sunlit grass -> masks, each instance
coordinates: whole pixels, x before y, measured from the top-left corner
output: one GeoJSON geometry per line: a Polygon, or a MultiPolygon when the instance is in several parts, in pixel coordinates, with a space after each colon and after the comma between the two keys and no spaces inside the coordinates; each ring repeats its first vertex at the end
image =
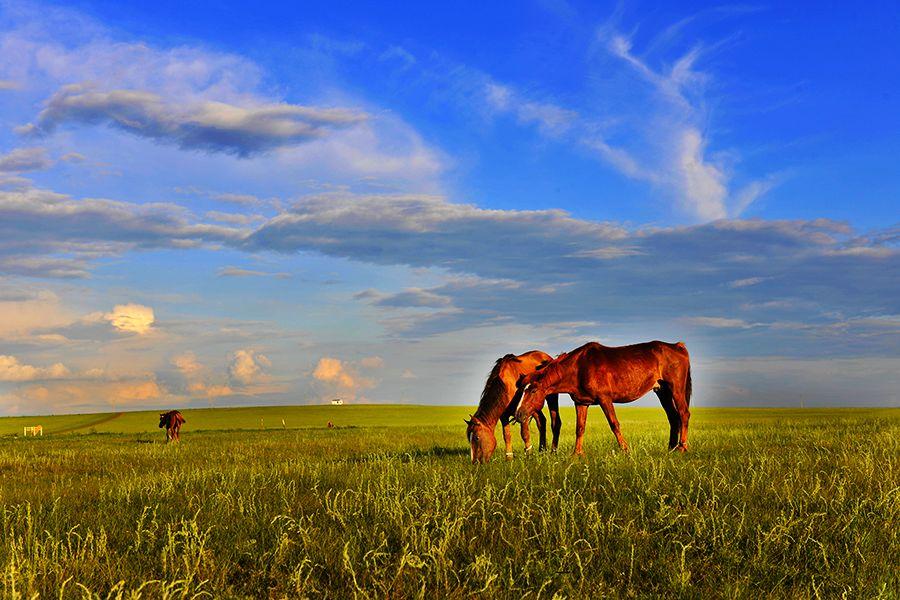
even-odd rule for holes
{"type": "Polygon", "coordinates": [[[585,461],[570,458],[572,415],[565,412],[563,452],[523,457],[517,440],[515,461],[498,460],[477,468],[469,464],[461,408],[330,407],[281,409],[245,409],[238,420],[246,430],[233,430],[236,420],[217,411],[189,414],[183,444],[165,446],[151,414],[117,418],[121,433],[48,435],[41,439],[0,437],[0,562],[4,597],[58,596],[229,597],[468,597],[474,595],[513,597],[673,596],[678,597],[897,597],[900,588],[900,410],[781,411],[697,409],[692,422],[692,451],[685,456],[666,452],[665,418],[661,410],[624,410],[619,413],[632,454],[619,454],[599,412],[590,416],[585,461]],[[307,429],[282,429],[279,414],[302,420],[307,429]],[[252,426],[257,419],[276,419],[277,427],[263,431],[252,426]],[[336,413],[340,429],[322,427],[336,413]]]}

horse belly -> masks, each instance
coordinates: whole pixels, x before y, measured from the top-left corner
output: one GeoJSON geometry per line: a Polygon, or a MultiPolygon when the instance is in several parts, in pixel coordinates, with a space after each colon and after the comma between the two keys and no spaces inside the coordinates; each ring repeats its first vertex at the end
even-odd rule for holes
{"type": "Polygon", "coordinates": [[[658,378],[655,374],[644,372],[627,372],[621,373],[607,373],[605,378],[596,386],[591,395],[597,402],[609,401],[615,403],[626,403],[634,401],[645,395],[656,387],[658,378]]]}

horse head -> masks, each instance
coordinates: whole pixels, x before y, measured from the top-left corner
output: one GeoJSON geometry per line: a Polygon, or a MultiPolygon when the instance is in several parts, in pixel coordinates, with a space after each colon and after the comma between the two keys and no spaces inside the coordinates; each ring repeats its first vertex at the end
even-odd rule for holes
{"type": "Polygon", "coordinates": [[[541,382],[542,374],[539,370],[535,372],[521,377],[517,384],[518,389],[517,394],[519,398],[515,414],[515,419],[521,423],[527,423],[530,418],[538,411],[542,408],[546,394],[542,389],[541,382]]]}
{"type": "Polygon", "coordinates": [[[467,439],[470,444],[470,457],[473,464],[484,463],[489,461],[496,447],[497,443],[493,428],[490,428],[477,418],[470,415],[470,419],[464,420],[467,425],[467,439]]]}

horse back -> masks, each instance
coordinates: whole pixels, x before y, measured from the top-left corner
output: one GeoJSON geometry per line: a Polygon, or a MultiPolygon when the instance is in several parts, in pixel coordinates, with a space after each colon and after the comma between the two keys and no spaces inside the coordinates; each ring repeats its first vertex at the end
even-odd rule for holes
{"type": "Polygon", "coordinates": [[[686,348],[682,342],[674,344],[656,340],[637,344],[615,347],[604,346],[598,343],[590,343],[578,349],[577,366],[579,377],[579,386],[586,391],[590,390],[618,401],[637,398],[656,386],[657,381],[670,379],[674,375],[689,369],[689,359],[686,348]]]}

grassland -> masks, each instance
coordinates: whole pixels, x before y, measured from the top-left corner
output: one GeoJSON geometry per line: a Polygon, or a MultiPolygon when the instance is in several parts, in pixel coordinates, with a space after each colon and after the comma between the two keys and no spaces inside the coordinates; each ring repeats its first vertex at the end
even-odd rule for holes
{"type": "Polygon", "coordinates": [[[601,597],[900,597],[900,410],[780,410],[696,409],[692,421],[692,451],[685,456],[665,452],[666,422],[661,410],[623,408],[619,416],[633,452],[619,454],[599,412],[589,418],[586,460],[571,459],[573,414],[564,412],[563,453],[523,456],[518,439],[514,461],[498,460],[478,468],[469,465],[461,408],[344,406],[189,411],[181,445],[165,445],[153,412],[0,420],[0,562],[3,597],[322,597],[601,597]],[[44,424],[44,438],[12,437],[30,424],[44,424]]]}

